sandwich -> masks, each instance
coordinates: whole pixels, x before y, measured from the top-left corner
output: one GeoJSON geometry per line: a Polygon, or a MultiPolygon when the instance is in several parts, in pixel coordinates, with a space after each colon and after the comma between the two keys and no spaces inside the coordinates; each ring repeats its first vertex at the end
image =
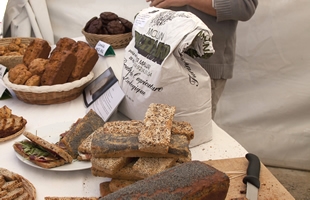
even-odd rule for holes
{"type": "Polygon", "coordinates": [[[26,123],[27,125],[27,120],[20,116],[15,116],[17,115],[12,114],[12,110],[6,106],[4,106],[0,108],[0,142],[3,142],[9,140],[18,136],[21,135],[25,128],[26,123]]]}
{"type": "Polygon", "coordinates": [[[13,145],[14,150],[20,155],[25,158],[37,165],[43,168],[52,168],[64,165],[64,164],[71,163],[73,159],[68,153],[55,144],[49,142],[29,132],[26,132],[23,134],[27,139],[17,142],[16,141],[13,145]]]}

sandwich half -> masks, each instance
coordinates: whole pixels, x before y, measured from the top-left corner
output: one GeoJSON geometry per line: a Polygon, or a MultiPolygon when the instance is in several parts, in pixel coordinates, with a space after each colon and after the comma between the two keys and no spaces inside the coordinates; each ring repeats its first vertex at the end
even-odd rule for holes
{"type": "Polygon", "coordinates": [[[29,132],[25,132],[23,135],[29,139],[24,140],[19,142],[15,142],[13,145],[14,150],[20,155],[25,158],[37,165],[43,168],[52,168],[64,165],[64,164],[71,163],[73,159],[72,156],[55,144],[49,142],[29,132]]]}

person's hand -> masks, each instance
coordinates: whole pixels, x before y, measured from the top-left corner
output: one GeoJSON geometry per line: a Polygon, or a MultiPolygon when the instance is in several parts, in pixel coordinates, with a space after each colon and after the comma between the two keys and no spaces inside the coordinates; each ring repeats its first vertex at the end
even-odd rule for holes
{"type": "Polygon", "coordinates": [[[160,8],[177,7],[179,7],[187,5],[188,1],[186,0],[146,0],[146,2],[150,2],[150,6],[152,6],[160,8]]]}

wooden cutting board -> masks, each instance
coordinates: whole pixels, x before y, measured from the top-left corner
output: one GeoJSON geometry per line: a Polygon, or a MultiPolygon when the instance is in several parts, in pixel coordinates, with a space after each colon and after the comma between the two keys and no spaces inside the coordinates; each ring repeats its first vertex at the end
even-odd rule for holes
{"type": "MultiPolygon", "coordinates": [[[[227,174],[230,178],[230,185],[226,199],[227,200],[231,200],[235,198],[245,198],[246,186],[243,182],[243,178],[246,174],[248,164],[248,160],[242,157],[240,158],[227,159],[204,161],[204,162],[227,174]]],[[[261,185],[259,191],[258,196],[259,194],[258,200],[293,200],[295,199],[283,186],[272,174],[261,162],[260,181],[261,185]]]]}

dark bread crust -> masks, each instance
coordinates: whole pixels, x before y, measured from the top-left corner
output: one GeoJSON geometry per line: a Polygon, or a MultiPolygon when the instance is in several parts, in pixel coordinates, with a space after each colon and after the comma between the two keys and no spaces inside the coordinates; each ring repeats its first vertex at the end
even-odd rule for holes
{"type": "Polygon", "coordinates": [[[62,149],[58,146],[55,144],[49,142],[29,132],[24,132],[23,135],[33,142],[45,148],[46,149],[50,150],[56,153],[68,163],[71,163],[73,159],[66,151],[62,149]]]}
{"type": "Polygon", "coordinates": [[[125,198],[128,199],[137,199],[141,198],[150,199],[188,199],[199,200],[203,199],[222,200],[226,197],[228,190],[230,181],[228,176],[224,173],[206,164],[199,161],[192,161],[171,168],[160,173],[140,181],[139,181],[119,190],[104,197],[100,200],[111,199],[117,200],[125,198]]]}

